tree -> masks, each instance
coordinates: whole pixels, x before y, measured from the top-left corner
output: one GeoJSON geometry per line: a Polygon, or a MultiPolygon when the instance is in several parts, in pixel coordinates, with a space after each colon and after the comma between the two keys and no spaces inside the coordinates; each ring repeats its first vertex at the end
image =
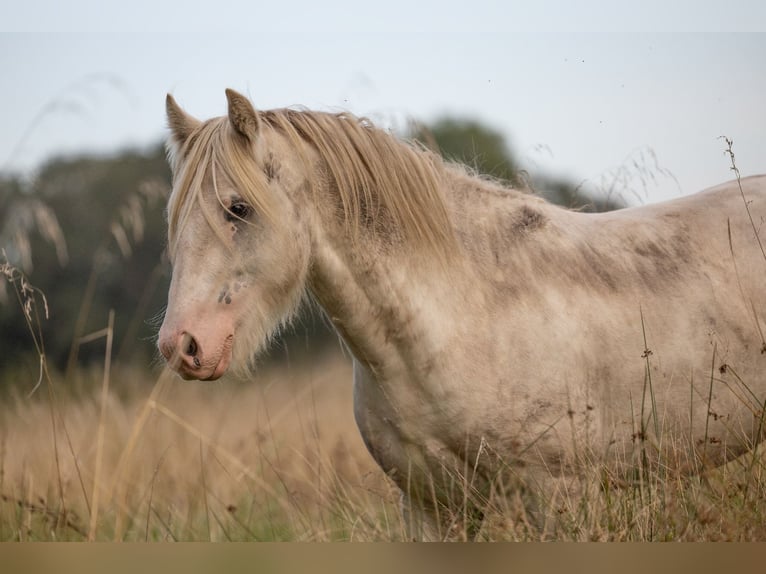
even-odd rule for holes
{"type": "MultiPolygon", "coordinates": [[[[154,327],[146,325],[146,319],[162,309],[167,285],[167,268],[161,265],[166,235],[162,208],[169,186],[170,176],[163,149],[159,146],[143,153],[126,152],[111,158],[86,157],[48,162],[21,193],[19,180],[9,178],[0,181],[0,202],[4,207],[2,243],[11,264],[27,273],[31,282],[46,295],[51,317],[42,323],[42,334],[49,363],[63,369],[70,359],[103,359],[103,348],[94,344],[80,350],[78,341],[84,335],[105,327],[109,309],[117,311],[114,352],[149,362],[154,353],[151,341],[154,327]]],[[[5,356],[18,360],[30,351],[29,334],[15,297],[10,296],[0,306],[0,340],[5,356]]]]}
{"type": "Polygon", "coordinates": [[[419,141],[431,149],[440,153],[445,159],[463,164],[473,169],[478,173],[492,176],[515,186],[521,185],[522,181],[519,177],[519,169],[502,134],[498,131],[471,119],[460,119],[449,117],[442,117],[430,125],[424,124],[419,125],[408,134],[408,138],[419,141]]]}
{"type": "Polygon", "coordinates": [[[624,207],[623,203],[611,198],[602,198],[591,195],[572,182],[540,173],[531,174],[521,170],[510,149],[502,133],[476,120],[447,117],[441,117],[431,124],[420,124],[409,131],[408,138],[420,142],[429,148],[441,154],[446,160],[461,163],[471,168],[480,174],[493,177],[510,186],[517,188],[527,188],[554,203],[570,208],[585,211],[607,211],[624,207]]]}

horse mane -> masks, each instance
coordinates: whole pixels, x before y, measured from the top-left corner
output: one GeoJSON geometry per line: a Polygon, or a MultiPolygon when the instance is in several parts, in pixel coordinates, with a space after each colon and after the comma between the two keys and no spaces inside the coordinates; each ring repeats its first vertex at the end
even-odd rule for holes
{"type": "MultiPolygon", "coordinates": [[[[378,234],[385,232],[387,238],[396,237],[440,255],[448,255],[454,248],[456,241],[442,189],[451,170],[437,154],[399,139],[375,126],[367,118],[359,118],[348,113],[332,113],[290,109],[277,109],[258,113],[263,125],[285,135],[298,153],[307,143],[317,152],[326,171],[324,179],[342,207],[343,220],[352,240],[359,240],[361,229],[373,229],[378,234]]],[[[257,211],[268,218],[272,212],[268,199],[268,178],[252,159],[252,151],[232,130],[226,117],[209,120],[201,125],[177,153],[184,160],[170,163],[184,163],[179,174],[178,197],[169,203],[168,210],[171,245],[174,231],[186,216],[181,214],[180,205],[191,204],[186,199],[193,188],[200,189],[203,175],[198,171],[211,165],[220,167],[257,211]]]]}

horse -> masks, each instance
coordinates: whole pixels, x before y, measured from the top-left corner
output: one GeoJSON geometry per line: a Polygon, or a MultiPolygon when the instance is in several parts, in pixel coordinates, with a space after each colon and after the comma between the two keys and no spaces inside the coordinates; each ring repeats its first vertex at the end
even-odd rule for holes
{"type": "Polygon", "coordinates": [[[511,189],[349,114],[294,109],[256,110],[247,97],[227,89],[228,115],[201,121],[186,113],[169,94],[166,101],[173,185],[167,208],[168,250],[173,272],[157,346],[171,367],[185,379],[216,380],[231,369],[247,373],[251,362],[307,299],[317,303],[352,355],[354,416],[368,452],[402,492],[402,509],[413,539],[443,539],[461,516],[469,533],[476,533],[488,496],[531,492],[536,484],[549,493],[566,488],[584,460],[626,467],[636,452],[661,452],[669,434],[677,433],[693,448],[685,463],[691,471],[722,464],[751,449],[760,439],[766,393],[766,316],[766,261],[759,233],[766,210],[766,176],[747,177],[667,202],[596,214],[560,208],[524,190],[511,189]]]}

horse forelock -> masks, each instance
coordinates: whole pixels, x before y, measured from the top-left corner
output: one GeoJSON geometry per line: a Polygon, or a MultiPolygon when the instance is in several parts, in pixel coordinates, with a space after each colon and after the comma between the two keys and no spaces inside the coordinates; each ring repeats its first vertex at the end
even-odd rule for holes
{"type": "MultiPolygon", "coordinates": [[[[174,186],[168,205],[169,247],[172,253],[176,248],[179,235],[185,226],[192,210],[201,205],[201,194],[205,183],[210,181],[218,202],[224,205],[218,184],[223,177],[229,180],[239,195],[256,209],[260,216],[268,220],[275,219],[274,210],[264,189],[267,185],[267,179],[257,165],[250,145],[232,133],[227,119],[222,117],[209,120],[200,126],[178,150],[171,147],[174,186]]],[[[209,212],[202,210],[208,222],[218,236],[222,232],[212,223],[209,212]]]]}

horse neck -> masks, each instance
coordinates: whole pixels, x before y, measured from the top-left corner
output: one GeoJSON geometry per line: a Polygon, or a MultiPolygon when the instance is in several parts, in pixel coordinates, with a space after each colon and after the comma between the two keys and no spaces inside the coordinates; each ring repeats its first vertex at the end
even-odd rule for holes
{"type": "Polygon", "coordinates": [[[455,308],[453,302],[461,290],[444,279],[445,268],[433,256],[409,244],[385,245],[369,230],[361,230],[356,236],[340,223],[335,212],[319,208],[314,222],[312,263],[308,286],[311,293],[357,359],[376,375],[387,378],[394,377],[405,371],[412,375],[422,370],[443,345],[443,336],[453,331],[452,316],[445,309],[455,308]]]}
{"type": "Polygon", "coordinates": [[[415,368],[437,344],[434,325],[429,325],[427,318],[438,294],[427,287],[434,284],[434,278],[423,269],[416,269],[414,260],[400,253],[398,257],[382,255],[366,248],[365,241],[352,242],[332,241],[326,236],[320,236],[314,247],[314,254],[309,286],[313,295],[357,359],[375,373],[390,376],[394,373],[415,368]],[[430,290],[431,301],[424,301],[430,290]]]}
{"type": "Polygon", "coordinates": [[[445,351],[448,337],[464,330],[469,333],[487,300],[496,261],[493,248],[501,229],[536,226],[537,205],[544,209],[544,203],[528,195],[509,191],[456,170],[449,178],[449,184],[444,190],[447,207],[453,219],[458,246],[455,256],[446,265],[432,254],[424,253],[420,246],[406,244],[384,249],[371,237],[361,234],[358,239],[350,240],[331,212],[319,217],[315,226],[312,271],[308,287],[356,357],[375,371],[428,370],[437,356],[445,351]]]}

